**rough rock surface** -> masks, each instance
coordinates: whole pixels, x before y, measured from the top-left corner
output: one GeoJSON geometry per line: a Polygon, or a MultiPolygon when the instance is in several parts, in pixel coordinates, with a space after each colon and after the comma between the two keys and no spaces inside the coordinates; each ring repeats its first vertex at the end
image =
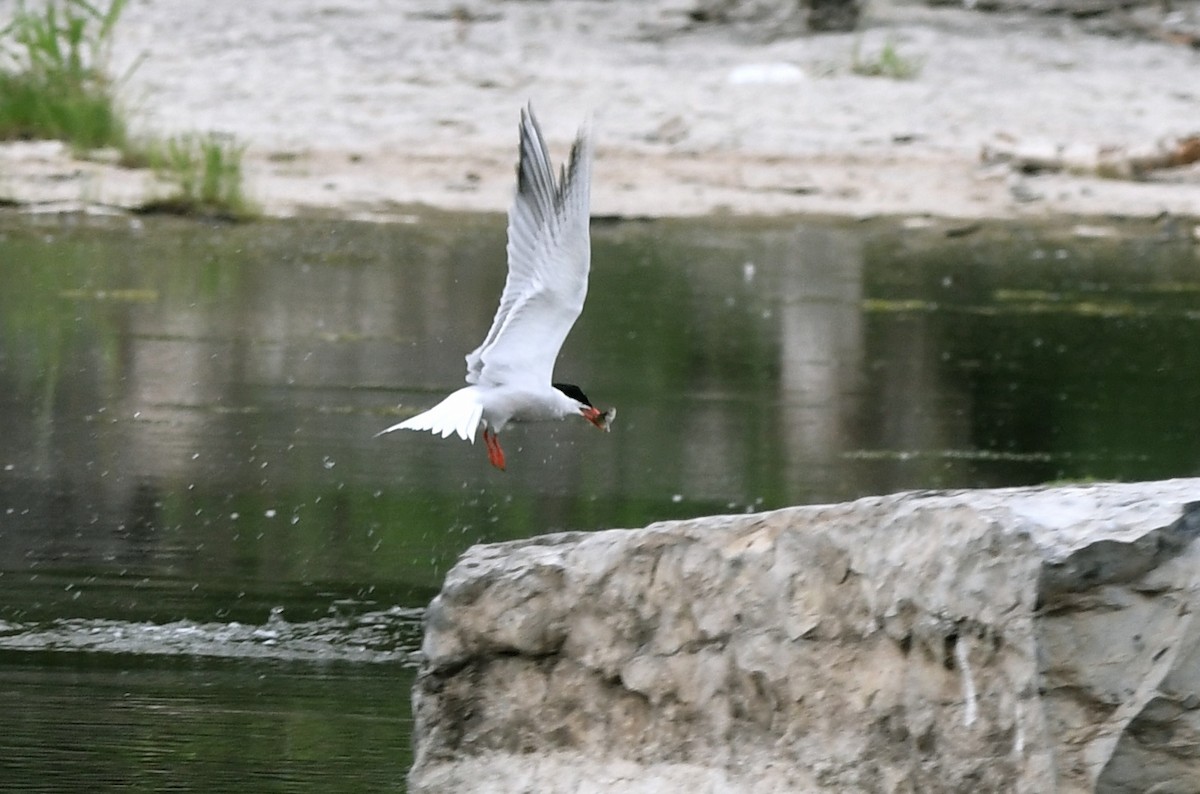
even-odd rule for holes
{"type": "Polygon", "coordinates": [[[470,549],[459,562],[428,609],[423,668],[414,693],[417,753],[409,784],[418,792],[812,792],[1200,792],[1200,628],[1195,619],[1200,586],[1200,478],[1152,483],[902,494],[841,504],[655,524],[644,529],[560,534],[470,549]]]}

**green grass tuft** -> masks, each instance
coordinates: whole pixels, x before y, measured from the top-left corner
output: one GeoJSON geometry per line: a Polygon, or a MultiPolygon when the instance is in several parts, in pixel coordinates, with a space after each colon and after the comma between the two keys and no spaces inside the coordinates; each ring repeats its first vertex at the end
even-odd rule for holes
{"type": "Polygon", "coordinates": [[[23,0],[18,0],[12,21],[0,30],[0,140],[57,139],[68,143],[79,157],[101,147],[116,148],[125,167],[153,167],[160,179],[176,186],[174,194],[147,203],[142,210],[246,220],[259,212],[243,195],[241,162],[245,147],[220,136],[181,136],[164,141],[134,142],[129,138],[125,118],[116,100],[115,84],[108,72],[113,32],[128,0],[110,0],[106,9],[86,0],[44,0],[32,11],[23,0]]]}
{"type": "Polygon", "coordinates": [[[114,86],[107,72],[113,31],[127,0],[111,0],[106,10],[83,0],[49,0],[36,11],[28,9],[24,0],[19,0],[11,22],[0,30],[0,139],[62,139],[78,151],[108,146],[122,148],[126,143],[126,126],[116,103],[114,86]]]}
{"type": "Polygon", "coordinates": [[[137,155],[155,171],[160,179],[176,186],[173,194],[144,204],[141,211],[216,217],[233,220],[243,220],[257,216],[260,210],[244,195],[241,163],[245,148],[228,137],[214,134],[204,136],[184,135],[145,145],[137,155]]]}
{"type": "Polygon", "coordinates": [[[863,76],[882,77],[901,80],[912,79],[919,74],[924,64],[923,59],[908,57],[900,54],[893,40],[888,38],[880,51],[872,56],[863,56],[861,52],[861,40],[856,40],[852,55],[851,72],[863,76]]]}

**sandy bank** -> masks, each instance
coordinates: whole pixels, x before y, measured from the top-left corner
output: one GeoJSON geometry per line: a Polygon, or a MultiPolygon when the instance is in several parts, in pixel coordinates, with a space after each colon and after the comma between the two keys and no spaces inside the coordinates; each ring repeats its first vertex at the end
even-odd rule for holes
{"type": "MultiPolygon", "coordinates": [[[[754,42],[726,28],[688,23],[679,1],[466,2],[352,0],[264,3],[146,0],[129,5],[115,56],[117,70],[142,59],[123,88],[137,128],[157,133],[216,131],[247,143],[248,190],[274,215],[319,212],[385,218],[416,202],[449,209],[500,211],[509,203],[518,106],[532,99],[554,146],[565,148],[577,124],[590,114],[598,145],[593,206],[599,215],[783,214],[808,212],[854,216],[909,214],[972,218],[1071,215],[1153,216],[1163,212],[1200,218],[1200,165],[1164,170],[1137,181],[1058,172],[1030,174],[980,156],[988,148],[1081,152],[1132,151],[1200,132],[1200,51],[1144,36],[1106,37],[1068,18],[996,15],[909,6],[872,6],[859,32],[754,42]],[[887,43],[921,66],[915,80],[859,76],[850,68],[856,52],[869,59],[887,43]]],[[[145,174],[70,160],[54,144],[16,144],[0,148],[0,195],[24,202],[80,201],[123,206],[137,203],[148,189],[145,174]]]]}

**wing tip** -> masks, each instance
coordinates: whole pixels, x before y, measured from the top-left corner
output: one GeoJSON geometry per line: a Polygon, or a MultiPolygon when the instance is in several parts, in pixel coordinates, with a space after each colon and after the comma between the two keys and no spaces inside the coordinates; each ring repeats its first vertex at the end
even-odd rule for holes
{"type": "Polygon", "coordinates": [[[561,211],[565,206],[582,207],[585,214],[590,200],[590,186],[592,162],[591,129],[593,116],[589,110],[575,136],[566,162],[559,167],[556,177],[545,138],[534,111],[532,99],[520,111],[516,202],[527,204],[541,222],[561,211]]]}
{"type": "MultiPolygon", "coordinates": [[[[525,140],[536,141],[544,152],[546,146],[543,132],[535,112],[532,100],[528,100],[520,110],[520,128],[522,148],[525,140]]],[[[577,153],[590,155],[592,132],[594,121],[593,111],[587,110],[574,139],[569,159],[572,163],[576,160],[577,153]]]]}

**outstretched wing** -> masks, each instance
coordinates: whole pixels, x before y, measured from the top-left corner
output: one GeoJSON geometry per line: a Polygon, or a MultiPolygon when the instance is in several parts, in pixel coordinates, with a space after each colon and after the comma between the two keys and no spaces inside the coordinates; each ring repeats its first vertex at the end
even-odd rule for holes
{"type": "Polygon", "coordinates": [[[508,275],[495,318],[482,344],[467,356],[467,383],[501,385],[523,383],[545,387],[551,383],[554,364],[564,340],[584,307],[590,264],[589,207],[591,152],[586,130],[581,130],[573,145],[567,165],[556,182],[546,145],[530,105],[521,114],[517,193],[509,213],[507,253],[508,275]]]}

